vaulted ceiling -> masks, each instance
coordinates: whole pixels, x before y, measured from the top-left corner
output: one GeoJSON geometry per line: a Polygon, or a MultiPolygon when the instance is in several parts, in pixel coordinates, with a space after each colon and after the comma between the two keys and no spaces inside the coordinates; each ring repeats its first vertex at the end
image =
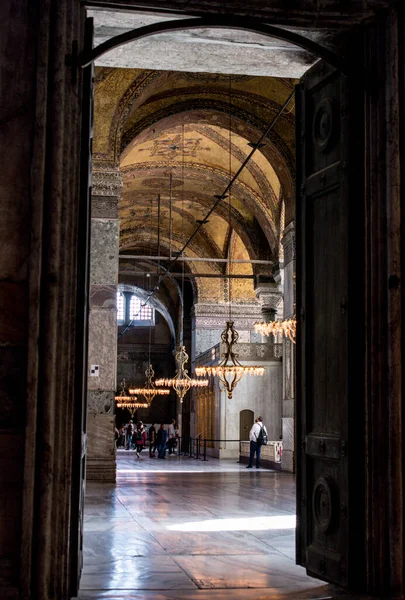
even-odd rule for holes
{"type": "MultiPolygon", "coordinates": [[[[196,276],[195,283],[200,299],[224,300],[223,279],[213,279],[214,274],[225,275],[227,266],[224,262],[203,262],[190,260],[194,258],[253,260],[267,261],[268,264],[233,263],[232,273],[252,277],[233,281],[233,299],[250,302],[255,298],[252,274],[269,274],[278,263],[281,209],[284,201],[287,223],[293,216],[294,164],[294,105],[292,100],[271,132],[238,177],[227,197],[221,201],[209,218],[193,236],[196,229],[253,148],[249,144],[257,142],[293,90],[294,81],[286,79],[228,75],[103,68],[96,73],[94,156],[96,162],[119,166],[123,176],[123,188],[119,207],[120,221],[120,249],[123,254],[156,255],[160,243],[160,253],[166,256],[181,249],[189,238],[194,236],[184,254],[189,260],[184,269],[196,276]],[[203,279],[197,274],[212,275],[203,279]]],[[[151,267],[153,260],[142,259],[130,268],[143,272],[151,267]]],[[[121,261],[122,268],[129,268],[130,261],[121,261]]]]}

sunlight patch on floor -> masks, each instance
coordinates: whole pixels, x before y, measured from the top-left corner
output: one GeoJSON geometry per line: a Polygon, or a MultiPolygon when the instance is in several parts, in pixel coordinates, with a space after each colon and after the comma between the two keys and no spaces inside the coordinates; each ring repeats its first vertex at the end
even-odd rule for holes
{"type": "Polygon", "coordinates": [[[166,526],[167,529],[173,531],[196,532],[221,531],[259,531],[285,529],[295,529],[296,525],[296,515],[281,515],[280,516],[252,517],[214,519],[199,521],[182,523],[166,526]]]}

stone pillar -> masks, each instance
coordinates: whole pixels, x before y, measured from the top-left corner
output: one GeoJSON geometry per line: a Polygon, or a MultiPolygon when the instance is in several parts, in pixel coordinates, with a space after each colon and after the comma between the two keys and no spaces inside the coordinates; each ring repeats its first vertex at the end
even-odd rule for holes
{"type": "Polygon", "coordinates": [[[96,163],[93,167],[90,272],[89,358],[87,425],[88,443],[87,466],[87,479],[114,482],[116,475],[116,463],[114,439],[115,418],[114,413],[114,398],[116,386],[117,338],[117,324],[116,301],[119,265],[119,230],[118,205],[122,184],[119,169],[112,166],[101,166],[96,163]]]}
{"type": "MultiPolygon", "coordinates": [[[[288,339],[284,337],[283,344],[283,387],[282,432],[283,444],[282,467],[284,471],[295,472],[295,441],[294,437],[295,427],[295,348],[293,343],[288,339]]],[[[284,248],[284,318],[287,319],[292,317],[295,311],[295,223],[291,222],[285,229],[283,233],[282,243],[284,248]]]]}

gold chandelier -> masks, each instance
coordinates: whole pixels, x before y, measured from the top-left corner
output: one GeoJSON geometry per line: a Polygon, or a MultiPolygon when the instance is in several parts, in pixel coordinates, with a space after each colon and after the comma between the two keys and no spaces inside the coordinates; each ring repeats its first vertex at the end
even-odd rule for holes
{"type": "Polygon", "coordinates": [[[274,338],[279,335],[283,335],[287,337],[292,343],[296,344],[296,320],[293,316],[293,318],[280,321],[260,322],[255,323],[254,328],[256,332],[263,334],[267,336],[273,334],[274,338]]]}
{"type": "Polygon", "coordinates": [[[133,419],[135,412],[138,408],[148,408],[148,403],[144,402],[138,402],[136,396],[126,395],[126,383],[124,378],[121,384],[121,389],[120,394],[115,396],[116,406],[118,408],[128,409],[133,419]]]}
{"type": "Polygon", "coordinates": [[[150,363],[145,371],[146,379],[145,386],[142,388],[131,388],[128,390],[130,395],[134,395],[139,394],[143,396],[147,402],[149,407],[153,400],[156,395],[170,395],[170,390],[161,389],[157,389],[153,381],[155,374],[152,365],[150,363]]]}
{"type": "Polygon", "coordinates": [[[244,374],[252,376],[264,376],[264,366],[243,366],[238,360],[238,355],[234,350],[234,346],[237,342],[239,335],[235,328],[233,321],[227,321],[225,330],[221,333],[221,339],[226,347],[226,351],[222,354],[223,360],[216,366],[206,366],[196,367],[195,371],[197,375],[204,375],[217,376],[221,382],[228,394],[228,398],[231,399],[233,395],[233,391],[244,374]]]}
{"type": "Polygon", "coordinates": [[[155,381],[156,386],[160,386],[173,387],[177,394],[181,403],[182,403],[185,395],[191,387],[207,387],[210,382],[206,379],[193,379],[189,377],[188,372],[184,365],[188,362],[189,357],[186,351],[185,346],[181,346],[175,357],[177,367],[175,376],[171,379],[162,378],[155,381]]]}

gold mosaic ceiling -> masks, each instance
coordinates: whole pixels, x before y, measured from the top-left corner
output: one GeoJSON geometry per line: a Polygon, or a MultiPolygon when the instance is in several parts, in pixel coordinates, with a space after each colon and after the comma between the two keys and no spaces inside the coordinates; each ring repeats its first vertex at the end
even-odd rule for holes
{"type": "MultiPolygon", "coordinates": [[[[122,253],[156,254],[159,234],[162,253],[179,250],[195,230],[215,201],[215,194],[221,194],[250,151],[249,142],[256,142],[293,89],[293,82],[289,80],[255,77],[194,74],[123,69],[99,69],[96,76],[94,152],[95,161],[121,166],[124,185],[119,208],[121,225],[120,244],[122,253]],[[158,194],[161,207],[159,229],[158,224],[158,194]],[[172,201],[172,221],[170,225],[170,197],[172,201]]],[[[277,263],[280,231],[281,199],[285,202],[286,217],[292,216],[293,187],[294,118],[292,102],[260,150],[256,152],[233,186],[231,196],[224,200],[201,228],[186,251],[188,257],[226,258],[232,254],[242,259],[270,259],[277,263]]],[[[224,273],[224,263],[191,262],[187,267],[194,273],[224,273]]],[[[253,279],[246,279],[233,282],[234,294],[254,298],[253,279]]],[[[198,279],[196,283],[210,295],[218,280],[198,279]]],[[[239,264],[232,267],[235,273],[253,274],[252,265],[239,264]]],[[[254,267],[254,272],[266,272],[266,267],[254,267]]]]}

